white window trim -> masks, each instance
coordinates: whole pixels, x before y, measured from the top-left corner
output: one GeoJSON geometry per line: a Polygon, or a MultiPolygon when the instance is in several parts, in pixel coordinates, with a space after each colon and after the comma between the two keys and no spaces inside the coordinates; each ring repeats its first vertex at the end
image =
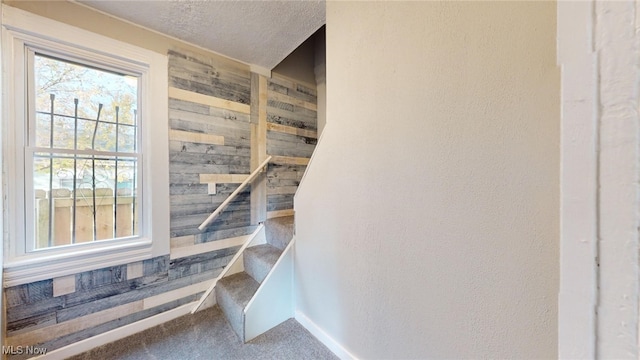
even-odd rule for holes
{"type": "Polygon", "coordinates": [[[101,268],[129,263],[169,254],[169,223],[168,90],[167,56],[160,54],[26,12],[3,4],[2,8],[3,84],[3,107],[2,118],[4,177],[3,189],[6,195],[4,206],[4,286],[12,286],[101,268]],[[103,63],[113,58],[113,66],[123,63],[135,64],[146,72],[141,79],[143,92],[139,109],[142,119],[140,126],[142,157],[142,207],[140,236],[137,240],[96,242],[69,247],[54,248],[30,253],[24,252],[25,236],[25,221],[24,177],[19,175],[24,173],[24,160],[18,161],[16,156],[24,156],[26,113],[24,70],[24,62],[19,60],[22,56],[25,44],[58,49],[63,54],[70,54],[92,60],[92,53],[103,63]]]}

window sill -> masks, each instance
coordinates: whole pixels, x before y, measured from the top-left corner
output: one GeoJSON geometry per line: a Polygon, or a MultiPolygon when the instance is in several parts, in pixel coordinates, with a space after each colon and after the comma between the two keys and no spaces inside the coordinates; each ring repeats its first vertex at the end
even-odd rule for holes
{"type": "Polygon", "coordinates": [[[152,251],[151,240],[147,239],[140,239],[136,241],[130,241],[120,244],[109,244],[105,246],[90,247],[82,250],[77,250],[72,253],[65,252],[47,255],[40,254],[36,257],[30,257],[26,256],[9,260],[4,265],[4,286],[9,287],[78,273],[92,270],[150,259],[154,255],[152,251]]]}

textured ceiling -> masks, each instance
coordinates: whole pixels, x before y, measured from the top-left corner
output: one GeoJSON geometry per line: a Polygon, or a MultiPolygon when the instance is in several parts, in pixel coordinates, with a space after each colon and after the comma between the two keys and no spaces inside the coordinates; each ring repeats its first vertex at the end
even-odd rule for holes
{"type": "Polygon", "coordinates": [[[80,0],[81,3],[107,13],[241,61],[250,64],[272,69],[305,40],[325,23],[325,2],[317,0],[305,1],[191,1],[187,0],[147,1],[80,0]]]}

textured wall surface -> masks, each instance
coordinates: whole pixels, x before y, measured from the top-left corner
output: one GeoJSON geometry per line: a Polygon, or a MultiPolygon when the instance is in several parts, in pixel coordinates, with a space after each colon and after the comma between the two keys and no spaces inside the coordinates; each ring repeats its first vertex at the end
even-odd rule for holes
{"type": "Polygon", "coordinates": [[[638,359],[638,329],[639,243],[640,207],[639,188],[640,176],[639,159],[640,131],[638,111],[638,51],[640,43],[637,33],[638,29],[637,2],[631,1],[607,2],[598,0],[595,4],[595,49],[598,54],[599,104],[598,228],[599,234],[599,291],[597,321],[597,354],[598,358],[638,359]]]}
{"type": "Polygon", "coordinates": [[[296,197],[296,309],[358,358],[553,358],[557,356],[557,316],[559,221],[559,73],[556,63],[555,3],[454,2],[372,3],[327,3],[327,125],[296,197]]]}
{"type": "Polygon", "coordinates": [[[558,319],[558,354],[560,359],[578,359],[595,358],[596,341],[595,306],[597,295],[597,240],[598,236],[597,221],[597,134],[597,98],[596,83],[597,57],[593,50],[593,3],[582,1],[578,2],[558,2],[558,62],[562,67],[561,207],[560,285],[558,319]]]}
{"type": "Polygon", "coordinates": [[[638,80],[638,50],[640,46],[637,17],[638,3],[634,1],[558,2],[558,61],[562,66],[562,193],[561,282],[559,302],[559,357],[569,359],[579,358],[638,359],[638,314],[639,296],[638,271],[639,179],[638,80]]]}
{"type": "Polygon", "coordinates": [[[189,42],[215,51],[248,64],[254,64],[269,69],[273,68],[325,22],[324,1],[210,1],[178,2],[162,1],[150,2],[128,1],[104,1],[82,0],[83,3],[119,17],[189,42]]]}

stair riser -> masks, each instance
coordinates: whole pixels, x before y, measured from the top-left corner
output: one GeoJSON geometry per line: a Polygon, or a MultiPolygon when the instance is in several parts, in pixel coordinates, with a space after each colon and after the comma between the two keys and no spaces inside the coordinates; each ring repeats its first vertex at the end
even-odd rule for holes
{"type": "Polygon", "coordinates": [[[270,269],[266,267],[257,260],[254,260],[252,256],[247,256],[247,253],[244,254],[245,271],[258,282],[261,283],[266,277],[270,269]]]}
{"type": "Polygon", "coordinates": [[[293,221],[293,217],[284,217],[278,218],[270,219],[265,222],[265,231],[267,243],[268,243],[282,250],[284,250],[293,237],[294,229],[293,221]]]}
{"type": "Polygon", "coordinates": [[[268,244],[264,244],[246,249],[243,256],[245,271],[259,283],[263,281],[269,273],[271,269],[281,255],[282,251],[268,244]]]}
{"type": "Polygon", "coordinates": [[[244,341],[244,309],[260,285],[245,272],[235,274],[231,275],[220,280],[216,285],[216,299],[221,309],[225,315],[231,326],[238,335],[241,340],[244,341]]]}
{"type": "MultiPolygon", "coordinates": [[[[233,329],[242,341],[245,342],[245,308],[273,267],[293,237],[293,217],[285,217],[267,220],[265,224],[265,232],[267,243],[246,248],[243,254],[244,271],[221,279],[216,286],[216,301],[233,329]]],[[[290,288],[286,293],[292,293],[290,288]]]]}
{"type": "Polygon", "coordinates": [[[237,305],[226,291],[222,289],[216,289],[216,300],[218,305],[221,309],[235,333],[239,336],[240,340],[244,342],[244,316],[243,309],[238,306],[237,305]]]}

